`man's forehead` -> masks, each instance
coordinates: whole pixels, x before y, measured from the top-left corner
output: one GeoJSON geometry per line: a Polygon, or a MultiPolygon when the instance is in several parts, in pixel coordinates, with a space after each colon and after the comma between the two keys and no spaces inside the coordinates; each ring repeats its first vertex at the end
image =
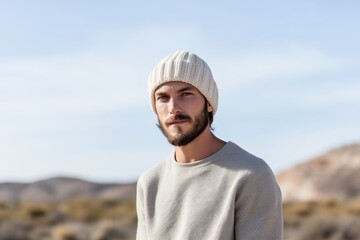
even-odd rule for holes
{"type": "Polygon", "coordinates": [[[161,85],[155,90],[155,94],[159,92],[162,92],[170,90],[178,91],[189,90],[194,90],[199,91],[193,85],[186,83],[178,81],[173,81],[171,82],[167,82],[161,85]]]}

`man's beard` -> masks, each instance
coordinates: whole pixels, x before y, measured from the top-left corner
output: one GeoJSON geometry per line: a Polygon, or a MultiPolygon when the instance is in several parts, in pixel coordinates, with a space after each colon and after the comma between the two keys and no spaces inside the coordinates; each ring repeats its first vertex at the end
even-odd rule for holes
{"type": "Polygon", "coordinates": [[[192,124],[191,129],[186,132],[185,132],[179,127],[177,127],[178,134],[179,136],[172,137],[165,129],[165,127],[161,123],[159,119],[158,118],[158,123],[157,125],[163,134],[167,139],[169,143],[175,146],[184,146],[188,144],[198,137],[206,128],[207,127],[209,122],[208,115],[207,104],[205,104],[205,106],[202,112],[196,116],[195,116],[193,120],[192,121],[191,117],[186,115],[180,114],[175,115],[173,119],[170,120],[172,121],[183,120],[187,120],[191,122],[192,124]]]}

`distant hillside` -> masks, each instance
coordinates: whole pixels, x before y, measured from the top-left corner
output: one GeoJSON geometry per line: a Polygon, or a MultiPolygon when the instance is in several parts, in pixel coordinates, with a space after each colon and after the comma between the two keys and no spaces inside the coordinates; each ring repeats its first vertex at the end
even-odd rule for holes
{"type": "Polygon", "coordinates": [[[359,198],[360,200],[360,144],[353,144],[330,151],[307,162],[298,165],[278,175],[277,179],[282,190],[284,201],[325,200],[331,199],[340,200],[345,200],[359,198]]]}
{"type": "Polygon", "coordinates": [[[112,183],[110,184],[96,183],[74,178],[57,177],[30,183],[0,183],[0,201],[22,202],[27,201],[65,201],[76,198],[106,199],[125,200],[135,201],[136,192],[136,183],[124,184],[116,184],[112,183]]]}

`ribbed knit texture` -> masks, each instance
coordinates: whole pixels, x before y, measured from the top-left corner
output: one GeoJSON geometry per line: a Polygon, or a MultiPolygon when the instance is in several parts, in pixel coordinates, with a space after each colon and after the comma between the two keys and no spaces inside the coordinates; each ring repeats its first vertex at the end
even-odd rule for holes
{"type": "Polygon", "coordinates": [[[218,91],[217,86],[213,78],[212,73],[207,63],[195,54],[187,51],[178,51],[169,55],[160,61],[156,67],[152,70],[149,76],[148,83],[149,92],[151,105],[154,112],[156,112],[154,94],[155,90],[161,85],[167,82],[176,81],[184,82],[192,85],[199,90],[209,102],[213,109],[213,114],[216,113],[218,105],[218,91]]]}
{"type": "Polygon", "coordinates": [[[138,219],[137,240],[281,240],[283,232],[282,205],[281,193],[271,170],[265,162],[245,151],[232,142],[228,142],[223,148],[208,158],[187,164],[180,164],[175,161],[173,154],[141,176],[138,182],[137,191],[137,209],[138,219]]]}

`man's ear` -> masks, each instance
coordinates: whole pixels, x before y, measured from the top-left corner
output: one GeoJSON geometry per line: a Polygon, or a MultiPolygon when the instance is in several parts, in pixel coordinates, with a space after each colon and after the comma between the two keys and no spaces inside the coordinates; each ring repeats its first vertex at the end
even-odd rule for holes
{"type": "Polygon", "coordinates": [[[213,107],[209,104],[211,103],[207,103],[207,106],[208,112],[213,112],[213,107]]]}

